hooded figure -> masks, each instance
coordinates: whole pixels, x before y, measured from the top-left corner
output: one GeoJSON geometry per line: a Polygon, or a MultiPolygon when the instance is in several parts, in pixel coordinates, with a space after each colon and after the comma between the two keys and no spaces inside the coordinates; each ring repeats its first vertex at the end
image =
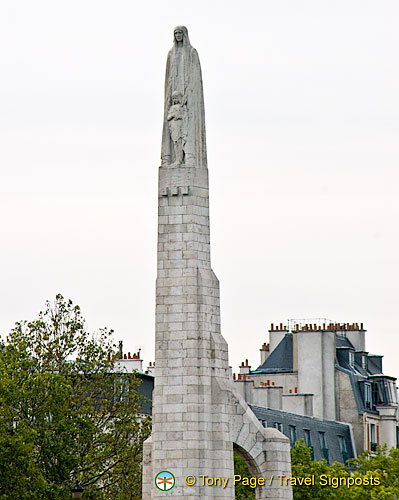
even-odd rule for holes
{"type": "Polygon", "coordinates": [[[191,46],[188,36],[187,27],[179,26],[174,29],[174,46],[168,53],[166,69],[165,86],[164,118],[161,157],[163,166],[183,164],[187,166],[202,167],[207,167],[205,124],[203,92],[202,83],[201,69],[197,51],[191,46]],[[175,146],[168,121],[170,109],[173,104],[171,95],[175,92],[181,93],[182,114],[183,118],[182,129],[182,136],[183,152],[176,155],[175,146]]]}

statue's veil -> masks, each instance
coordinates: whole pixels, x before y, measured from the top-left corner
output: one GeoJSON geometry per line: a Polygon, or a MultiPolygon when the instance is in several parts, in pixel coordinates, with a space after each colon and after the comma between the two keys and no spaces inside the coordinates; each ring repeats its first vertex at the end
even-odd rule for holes
{"type": "Polygon", "coordinates": [[[190,40],[189,41],[188,31],[186,27],[184,26],[176,26],[174,30],[173,39],[175,48],[176,46],[177,48],[177,42],[174,35],[176,31],[182,31],[183,33],[183,46],[191,47],[190,40]]]}

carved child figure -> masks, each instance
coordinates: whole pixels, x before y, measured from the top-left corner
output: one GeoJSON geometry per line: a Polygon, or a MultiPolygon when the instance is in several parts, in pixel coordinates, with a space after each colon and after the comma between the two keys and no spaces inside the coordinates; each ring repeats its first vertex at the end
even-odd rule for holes
{"type": "Polygon", "coordinates": [[[175,156],[175,165],[181,165],[184,161],[184,148],[186,143],[186,139],[184,119],[184,114],[185,112],[182,93],[175,91],[172,94],[172,105],[169,109],[167,118],[169,125],[170,135],[173,141],[175,156]]]}

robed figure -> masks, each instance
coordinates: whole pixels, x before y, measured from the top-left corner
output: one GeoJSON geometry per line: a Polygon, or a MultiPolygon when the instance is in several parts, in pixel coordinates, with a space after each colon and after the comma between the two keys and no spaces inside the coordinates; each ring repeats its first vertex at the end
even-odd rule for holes
{"type": "Polygon", "coordinates": [[[161,157],[163,166],[180,166],[207,167],[205,124],[203,91],[201,69],[198,55],[196,49],[191,46],[188,35],[187,28],[183,26],[177,26],[174,31],[174,45],[168,54],[166,69],[165,86],[164,118],[161,157]]]}

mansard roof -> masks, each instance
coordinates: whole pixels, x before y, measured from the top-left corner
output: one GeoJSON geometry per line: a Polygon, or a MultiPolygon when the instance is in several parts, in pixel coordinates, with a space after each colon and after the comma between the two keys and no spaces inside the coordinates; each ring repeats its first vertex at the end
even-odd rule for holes
{"type": "Polygon", "coordinates": [[[275,349],[271,353],[264,363],[250,373],[266,373],[293,372],[293,342],[292,333],[286,333],[284,337],[275,349]]]}
{"type": "Polygon", "coordinates": [[[292,429],[294,429],[295,440],[304,439],[306,431],[310,438],[315,460],[321,460],[327,456],[325,454],[327,450],[328,458],[330,463],[335,461],[342,462],[347,459],[354,457],[354,451],[351,436],[350,425],[335,421],[323,420],[319,418],[295,414],[279,410],[252,405],[249,405],[255,415],[264,427],[273,427],[280,428],[283,433],[290,438],[292,446],[292,429]],[[320,434],[323,434],[327,447],[324,451],[321,447],[320,434]],[[346,456],[342,450],[342,439],[345,443],[344,445],[346,452],[346,456]]]}

